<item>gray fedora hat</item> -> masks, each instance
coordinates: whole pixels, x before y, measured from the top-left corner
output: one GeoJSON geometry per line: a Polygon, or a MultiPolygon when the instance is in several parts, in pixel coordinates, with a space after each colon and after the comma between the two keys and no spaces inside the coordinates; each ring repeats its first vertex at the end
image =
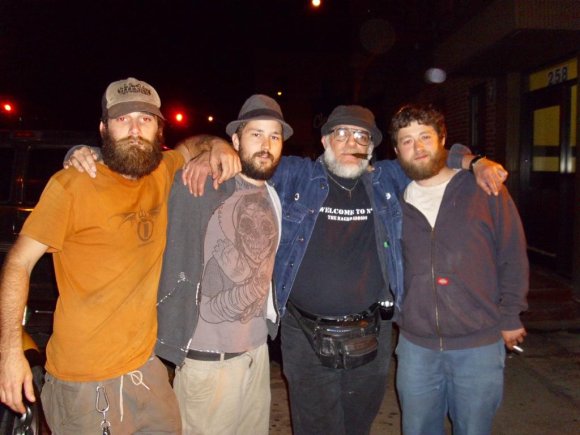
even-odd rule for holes
{"type": "Polygon", "coordinates": [[[375,146],[379,145],[382,140],[382,134],[376,125],[373,113],[368,109],[364,107],[356,105],[339,105],[330,114],[326,123],[322,126],[321,131],[322,135],[324,136],[330,133],[333,128],[339,125],[353,125],[368,130],[372,136],[372,141],[375,146]]]}
{"type": "Polygon", "coordinates": [[[283,115],[279,105],[273,98],[260,94],[254,94],[246,100],[241,109],[238,116],[238,119],[231,122],[226,126],[226,132],[230,137],[234,134],[241,123],[248,122],[254,120],[275,120],[280,122],[283,128],[283,137],[285,141],[293,134],[293,130],[291,126],[284,121],[283,115]]]}

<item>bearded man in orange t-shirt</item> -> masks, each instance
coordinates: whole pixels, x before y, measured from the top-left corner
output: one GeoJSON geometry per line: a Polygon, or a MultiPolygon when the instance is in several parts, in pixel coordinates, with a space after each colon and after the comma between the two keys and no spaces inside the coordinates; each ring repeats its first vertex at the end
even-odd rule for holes
{"type": "Polygon", "coordinates": [[[29,276],[35,264],[46,251],[53,254],[59,294],[54,317],[54,331],[47,346],[46,382],[42,392],[42,400],[47,420],[53,432],[59,434],[78,434],[95,432],[107,428],[116,433],[181,433],[181,425],[178,407],[164,366],[153,354],[157,330],[156,297],[166,236],[167,200],[175,174],[192,155],[185,146],[162,153],[164,118],[160,110],[161,101],[153,86],[133,78],[110,83],[103,97],[103,113],[100,125],[103,163],[96,166],[97,177],[91,177],[71,169],[61,170],[50,179],[37,206],[26,221],[16,242],[6,258],[0,284],[0,400],[17,412],[24,412],[22,389],[28,400],[35,401],[30,368],[23,354],[21,321],[28,294],[29,276]],[[96,411],[95,402],[109,408],[105,414],[96,411]]]}

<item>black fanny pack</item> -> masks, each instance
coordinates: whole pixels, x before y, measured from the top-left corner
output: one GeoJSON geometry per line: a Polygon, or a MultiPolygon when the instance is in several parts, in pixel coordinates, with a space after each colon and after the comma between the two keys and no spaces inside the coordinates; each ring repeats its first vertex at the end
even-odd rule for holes
{"type": "Polygon", "coordinates": [[[378,349],[378,336],[380,328],[380,314],[378,305],[366,312],[352,316],[344,316],[345,320],[314,316],[299,309],[289,301],[287,307],[290,313],[295,317],[313,348],[323,366],[340,369],[349,369],[361,366],[370,362],[376,357],[378,349]]]}

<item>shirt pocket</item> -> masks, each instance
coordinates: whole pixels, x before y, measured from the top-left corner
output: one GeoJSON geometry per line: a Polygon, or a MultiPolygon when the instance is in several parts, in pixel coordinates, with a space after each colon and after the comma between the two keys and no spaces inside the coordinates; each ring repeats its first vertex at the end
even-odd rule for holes
{"type": "Polygon", "coordinates": [[[315,214],[312,210],[301,203],[297,201],[293,201],[288,205],[287,205],[283,211],[282,218],[282,230],[281,245],[292,242],[304,229],[304,224],[307,217],[315,214]]]}

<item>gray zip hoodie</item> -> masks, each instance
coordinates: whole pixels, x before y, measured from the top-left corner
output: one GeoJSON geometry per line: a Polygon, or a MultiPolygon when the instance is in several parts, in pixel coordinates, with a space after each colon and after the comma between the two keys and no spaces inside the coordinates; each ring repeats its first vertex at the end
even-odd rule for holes
{"type": "Polygon", "coordinates": [[[477,347],[493,343],[500,339],[502,330],[514,330],[522,327],[519,314],[527,308],[526,296],[528,291],[529,270],[525,238],[519,214],[507,190],[503,187],[498,197],[486,195],[477,185],[471,174],[462,170],[452,178],[446,188],[434,228],[429,223],[423,214],[413,206],[403,201],[403,242],[405,294],[398,323],[404,336],[417,345],[432,349],[449,350],[477,347]]]}
{"type": "MultiPolygon", "coordinates": [[[[181,170],[175,176],[169,199],[167,240],[158,294],[158,332],[155,354],[177,365],[181,365],[186,357],[188,346],[196,326],[199,312],[198,308],[204,264],[204,240],[209,221],[215,210],[235,192],[235,178],[223,183],[218,190],[214,190],[211,177],[206,181],[204,196],[194,198],[181,181],[181,170]]],[[[274,289],[271,285],[267,308],[268,334],[274,339],[277,333],[279,314],[275,302],[274,289]]],[[[267,188],[274,207],[278,223],[279,235],[281,232],[281,208],[279,198],[273,188],[266,183],[267,188]]]]}

